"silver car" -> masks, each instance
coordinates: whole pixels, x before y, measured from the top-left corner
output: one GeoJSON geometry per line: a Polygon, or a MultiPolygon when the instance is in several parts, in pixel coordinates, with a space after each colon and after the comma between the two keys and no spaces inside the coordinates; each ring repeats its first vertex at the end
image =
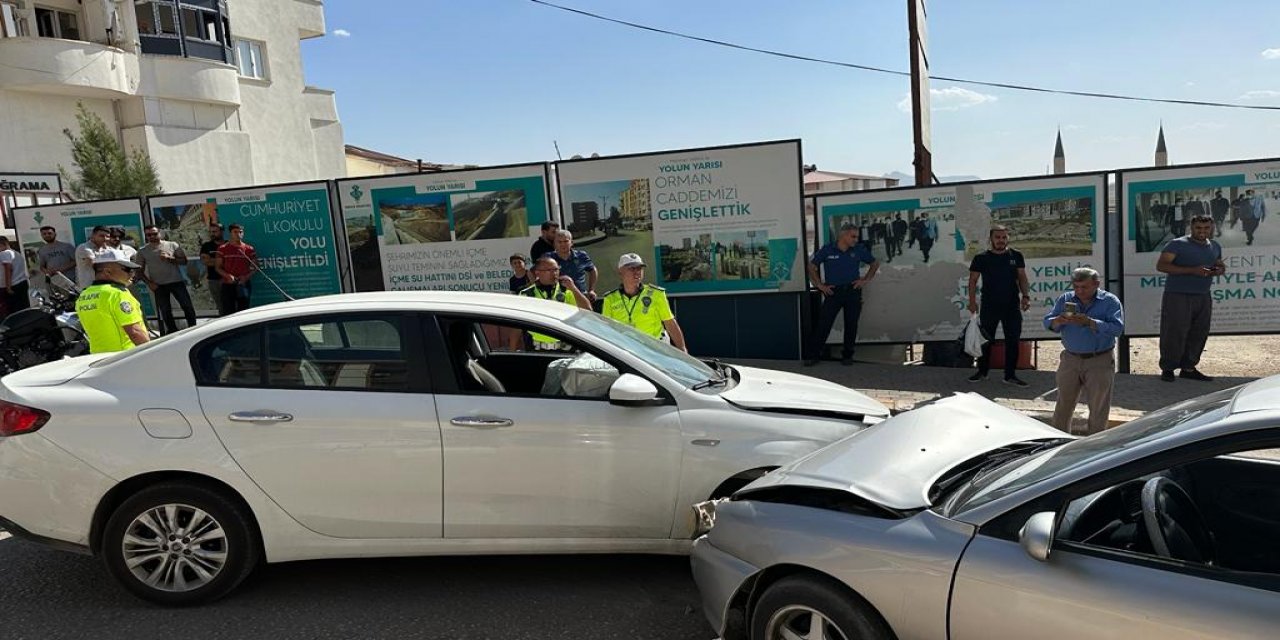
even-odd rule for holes
{"type": "Polygon", "coordinates": [[[817,451],[750,484],[728,499],[698,505],[701,532],[692,555],[693,570],[710,623],[727,640],[897,638],[901,639],[1084,638],[1280,638],[1280,458],[1280,380],[1278,376],[1171,406],[1090,438],[1076,439],[973,394],[960,394],[901,415],[817,451]]]}

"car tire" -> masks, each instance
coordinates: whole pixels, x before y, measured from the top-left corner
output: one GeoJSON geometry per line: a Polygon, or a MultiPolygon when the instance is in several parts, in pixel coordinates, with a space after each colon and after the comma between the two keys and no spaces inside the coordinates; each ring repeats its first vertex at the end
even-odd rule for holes
{"type": "Polygon", "coordinates": [[[815,638],[823,637],[829,640],[889,640],[895,637],[884,622],[863,600],[831,580],[817,577],[797,576],[782,579],[765,590],[752,611],[750,640],[780,640],[785,637],[815,638]],[[820,621],[825,625],[823,636],[812,633],[811,625],[820,621]],[[783,635],[783,629],[791,631],[791,635],[783,635]],[[815,620],[814,616],[820,616],[822,620],[815,620]]]}
{"type": "Polygon", "coordinates": [[[179,483],[165,483],[142,490],[127,499],[115,510],[105,525],[100,553],[107,570],[127,590],[146,601],[169,606],[186,606],[208,603],[224,596],[238,585],[257,567],[261,554],[260,544],[247,509],[218,491],[198,485],[179,483]]]}

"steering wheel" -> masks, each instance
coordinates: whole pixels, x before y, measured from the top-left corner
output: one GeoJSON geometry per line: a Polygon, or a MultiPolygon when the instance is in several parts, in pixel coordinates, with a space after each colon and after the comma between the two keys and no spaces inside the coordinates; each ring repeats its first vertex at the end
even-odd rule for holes
{"type": "Polygon", "coordinates": [[[1141,500],[1143,519],[1148,536],[1157,555],[1168,558],[1210,564],[1215,561],[1215,551],[1212,536],[1193,500],[1181,486],[1166,477],[1153,477],[1142,486],[1141,500]]]}

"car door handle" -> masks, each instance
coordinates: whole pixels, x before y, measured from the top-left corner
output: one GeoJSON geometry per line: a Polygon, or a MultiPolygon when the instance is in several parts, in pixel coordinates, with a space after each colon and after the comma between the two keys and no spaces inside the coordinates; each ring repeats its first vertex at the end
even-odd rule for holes
{"type": "Polygon", "coordinates": [[[242,411],[234,412],[228,415],[229,420],[235,422],[266,423],[276,423],[289,422],[293,420],[293,416],[291,414],[268,410],[259,410],[257,411],[242,411]]]}
{"type": "Polygon", "coordinates": [[[450,420],[451,425],[476,428],[496,428],[513,426],[514,420],[503,418],[492,418],[465,416],[459,416],[450,420]]]}

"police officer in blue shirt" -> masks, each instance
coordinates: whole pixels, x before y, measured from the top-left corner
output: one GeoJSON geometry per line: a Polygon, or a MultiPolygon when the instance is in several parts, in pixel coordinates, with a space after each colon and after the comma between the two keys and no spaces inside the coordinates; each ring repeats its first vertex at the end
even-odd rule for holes
{"type": "Polygon", "coordinates": [[[842,365],[851,366],[862,303],[862,289],[876,274],[880,265],[868,248],[859,242],[859,228],[855,223],[847,222],[840,226],[836,240],[816,251],[807,267],[809,279],[822,294],[823,299],[815,330],[812,334],[804,363],[806,367],[817,364],[822,349],[840,311],[844,310],[844,324],[842,365]],[[869,265],[866,275],[861,275],[861,264],[869,265]],[[820,275],[820,267],[825,275],[820,275]]]}

